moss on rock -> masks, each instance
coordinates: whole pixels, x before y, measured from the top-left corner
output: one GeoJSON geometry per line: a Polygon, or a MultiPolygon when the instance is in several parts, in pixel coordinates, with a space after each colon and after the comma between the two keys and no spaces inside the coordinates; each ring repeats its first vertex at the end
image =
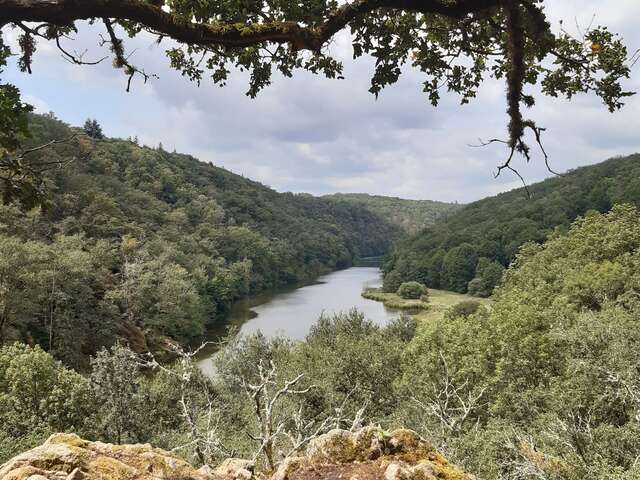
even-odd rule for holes
{"type": "MultiPolygon", "coordinates": [[[[43,445],[16,457],[0,467],[0,479],[5,480],[251,480],[254,476],[252,463],[242,459],[229,459],[213,470],[209,465],[197,470],[186,462],[165,451],[146,444],[118,445],[86,441],[73,434],[58,434],[49,438],[43,445]]],[[[402,429],[388,433],[379,427],[370,426],[355,432],[337,429],[312,440],[301,455],[284,459],[270,480],[331,480],[339,478],[363,480],[469,480],[473,478],[449,463],[413,431],[402,429]]],[[[268,478],[260,474],[261,480],[268,478]]]]}

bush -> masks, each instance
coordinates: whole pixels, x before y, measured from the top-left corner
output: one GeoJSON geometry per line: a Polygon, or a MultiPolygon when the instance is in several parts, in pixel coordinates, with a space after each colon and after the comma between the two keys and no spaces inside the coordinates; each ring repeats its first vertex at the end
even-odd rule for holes
{"type": "Polygon", "coordinates": [[[425,286],[417,282],[406,282],[401,284],[397,290],[397,294],[404,299],[420,299],[426,290],[425,286]]]}
{"type": "Polygon", "coordinates": [[[92,407],[95,403],[88,381],[83,376],[67,368],[38,346],[33,347],[16,343],[0,347],[0,464],[19,452],[41,443],[54,432],[73,431],[83,435],[91,435],[94,422],[92,415],[92,407]]]}
{"type": "Polygon", "coordinates": [[[477,312],[481,305],[480,301],[474,300],[467,300],[460,302],[449,309],[446,314],[447,318],[466,318],[477,312]]]}
{"type": "Polygon", "coordinates": [[[481,297],[485,297],[490,295],[485,295],[486,291],[485,284],[481,278],[476,277],[469,282],[467,289],[467,293],[472,296],[481,297]]]}

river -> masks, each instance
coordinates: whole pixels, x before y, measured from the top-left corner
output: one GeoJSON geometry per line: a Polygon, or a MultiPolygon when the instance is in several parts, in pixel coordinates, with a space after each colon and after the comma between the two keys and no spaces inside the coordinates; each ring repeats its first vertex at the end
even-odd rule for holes
{"type": "MultiPolygon", "coordinates": [[[[362,289],[370,287],[380,287],[382,280],[379,267],[360,266],[334,272],[320,277],[313,284],[272,292],[267,292],[236,303],[232,309],[225,325],[239,328],[239,334],[249,334],[260,331],[267,336],[283,335],[295,339],[303,339],[321,314],[330,315],[356,308],[372,321],[379,324],[384,324],[398,316],[400,312],[385,307],[382,303],[365,299],[361,295],[362,289]]],[[[213,372],[213,356],[216,352],[212,349],[198,361],[201,369],[209,374],[213,372]]],[[[212,336],[223,332],[212,332],[212,336]]]]}

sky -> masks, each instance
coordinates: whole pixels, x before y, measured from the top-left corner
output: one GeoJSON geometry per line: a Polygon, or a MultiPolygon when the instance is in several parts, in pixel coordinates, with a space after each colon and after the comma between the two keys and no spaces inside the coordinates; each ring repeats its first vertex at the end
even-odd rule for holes
{"type": "MultiPolygon", "coordinates": [[[[127,43],[128,50],[135,49],[131,62],[160,77],[143,84],[140,78],[134,79],[130,93],[126,92],[126,77],[107,61],[95,66],[75,66],[63,60],[54,46],[40,43],[32,75],[22,74],[13,66],[5,73],[5,79],[21,88],[24,98],[42,112],[53,111],[58,118],[73,125],[82,125],[86,118],[96,118],[107,135],[124,138],[138,136],[140,143],[186,153],[283,191],[306,192],[318,195],[337,192],[361,192],[405,198],[468,202],[521,186],[519,179],[506,172],[494,179],[495,168],[507,158],[504,146],[473,147],[479,140],[506,136],[505,87],[501,81],[486,81],[473,103],[461,107],[457,96],[444,94],[440,106],[434,109],[421,91],[422,75],[408,68],[398,83],[385,89],[377,100],[368,92],[373,64],[369,57],[353,60],[348,35],[342,33],[330,47],[331,54],[344,61],[344,80],[333,80],[303,72],[290,79],[274,75],[274,81],[253,100],[244,95],[248,84],[242,74],[234,74],[223,89],[205,80],[198,88],[168,66],[164,45],[158,46],[148,37],[127,43]]],[[[596,96],[579,96],[570,101],[540,97],[528,116],[547,129],[544,142],[553,168],[558,172],[599,162],[615,156],[640,152],[640,95],[631,98],[622,110],[611,115],[596,96]]],[[[594,24],[603,24],[622,35],[631,52],[640,47],[640,0],[548,0],[546,13],[556,28],[561,18],[569,31],[587,27],[595,16],[594,24]]],[[[97,32],[86,26],[68,48],[86,52],[86,59],[104,56],[97,32]]],[[[518,158],[514,164],[529,184],[550,176],[538,154],[529,164],[518,158]]],[[[640,92],[640,68],[637,64],[624,88],[640,92]]],[[[7,30],[3,33],[10,42],[15,34],[7,30]]]]}

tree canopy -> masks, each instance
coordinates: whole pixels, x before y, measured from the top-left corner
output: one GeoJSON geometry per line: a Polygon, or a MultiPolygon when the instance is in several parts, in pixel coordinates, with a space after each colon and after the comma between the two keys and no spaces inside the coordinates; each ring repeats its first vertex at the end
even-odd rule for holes
{"type": "MultiPolygon", "coordinates": [[[[515,152],[530,156],[525,134],[528,129],[537,143],[544,129],[525,116],[523,109],[536,103],[533,93],[539,90],[545,95],[570,98],[579,93],[596,93],[610,111],[619,109],[630,92],[624,90],[622,81],[630,75],[630,67],[638,53],[630,55],[620,37],[602,26],[590,28],[577,39],[564,30],[554,32],[545,16],[545,0],[351,0],[343,3],[333,0],[304,0],[297,2],[278,0],[106,0],[79,3],[73,0],[0,0],[0,27],[8,25],[21,31],[18,42],[19,69],[30,74],[35,67],[32,62],[39,40],[53,42],[67,60],[79,64],[91,64],[105,60],[85,58],[69,47],[72,37],[83,25],[83,20],[104,26],[99,43],[111,52],[114,66],[123,70],[128,79],[127,90],[137,75],[148,81],[153,75],[131,61],[124,38],[145,34],[165,43],[169,64],[189,79],[199,83],[208,77],[215,83],[225,85],[233,69],[250,72],[248,94],[252,97],[270,83],[274,69],[287,77],[302,69],[334,78],[342,76],[342,64],[331,56],[328,46],[332,38],[342,30],[350,30],[354,57],[369,55],[376,59],[370,91],[377,96],[385,86],[396,83],[407,63],[424,74],[423,90],[433,105],[437,105],[442,91],[458,94],[464,104],[474,98],[481,83],[489,77],[505,80],[507,87],[508,134],[503,138],[488,141],[507,144],[510,154],[498,171],[510,167],[515,152]]],[[[2,149],[16,148],[17,135],[24,132],[21,119],[27,109],[14,86],[2,85],[2,124],[9,126],[0,140],[2,149]]],[[[11,53],[6,45],[0,43],[0,68],[11,53]]]]}
{"type": "Polygon", "coordinates": [[[257,469],[271,469],[275,456],[295,456],[311,437],[331,429],[373,424],[391,430],[401,427],[413,429],[454,462],[488,480],[581,480],[585,479],[638,480],[640,473],[640,348],[640,210],[630,205],[615,205],[607,215],[591,211],[541,245],[524,245],[487,307],[472,299],[454,306],[441,317],[422,322],[403,315],[383,327],[354,311],[319,318],[303,341],[255,334],[229,337],[224,348],[214,356],[216,375],[207,379],[197,368],[194,355],[177,352],[180,360],[164,367],[119,345],[99,350],[92,360],[88,377],[65,368],[40,348],[17,344],[0,346],[0,461],[41,442],[54,431],[73,431],[85,437],[106,442],[151,443],[202,464],[215,464],[231,455],[255,459],[257,469]],[[295,390],[276,394],[294,381],[295,390]]]}

